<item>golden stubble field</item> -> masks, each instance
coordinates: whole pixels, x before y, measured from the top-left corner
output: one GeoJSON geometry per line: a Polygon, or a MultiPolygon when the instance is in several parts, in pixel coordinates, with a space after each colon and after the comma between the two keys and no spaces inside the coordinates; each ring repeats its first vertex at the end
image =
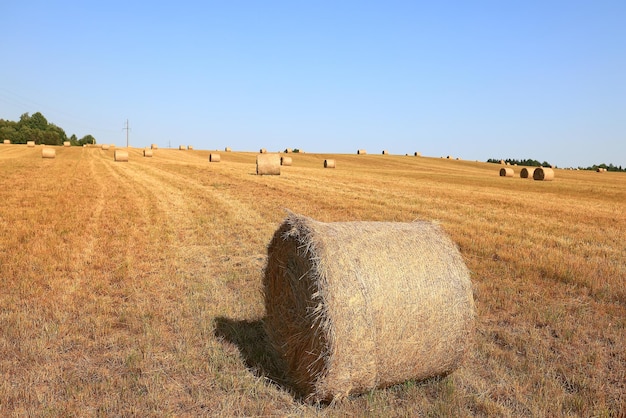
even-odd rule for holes
{"type": "Polygon", "coordinates": [[[153,158],[143,158],[141,149],[130,149],[129,163],[113,162],[113,151],[94,148],[57,148],[56,159],[42,160],[40,147],[0,144],[0,416],[191,416],[206,415],[289,416],[624,416],[626,408],[626,174],[557,170],[554,182],[499,177],[497,164],[390,155],[293,155],[293,167],[283,167],[281,176],[255,176],[255,153],[221,152],[220,163],[208,163],[208,151],[155,150],[153,158]],[[326,405],[306,405],[279,384],[280,378],[262,328],[264,308],[261,284],[267,244],[285,215],[284,208],[324,221],[370,220],[408,222],[416,219],[437,220],[458,245],[472,276],[477,312],[475,341],[462,367],[446,377],[410,382],[326,405]],[[323,169],[323,158],[335,158],[337,169],[323,169]]]}

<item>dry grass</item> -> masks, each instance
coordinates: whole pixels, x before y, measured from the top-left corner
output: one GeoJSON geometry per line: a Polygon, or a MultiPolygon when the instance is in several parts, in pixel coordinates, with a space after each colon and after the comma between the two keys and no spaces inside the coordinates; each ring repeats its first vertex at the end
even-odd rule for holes
{"type": "Polygon", "coordinates": [[[0,147],[0,192],[3,204],[0,229],[0,415],[92,416],[298,415],[361,416],[619,416],[626,411],[626,259],[625,174],[561,171],[552,182],[499,181],[492,164],[397,156],[341,155],[341,170],[324,170],[321,163],[328,155],[299,154],[298,165],[280,176],[255,176],[255,153],[231,153],[223,164],[208,165],[208,151],[185,153],[164,149],[152,159],[139,158],[142,150],[130,149],[130,163],[117,165],[101,148],[73,147],[60,149],[55,162],[42,159],[38,150],[16,145],[0,147]],[[464,365],[447,377],[409,382],[328,405],[307,405],[277,384],[282,374],[270,352],[262,325],[264,314],[262,279],[267,245],[284,216],[285,207],[323,221],[390,221],[437,220],[459,246],[472,277],[477,313],[475,342],[464,365]]]}

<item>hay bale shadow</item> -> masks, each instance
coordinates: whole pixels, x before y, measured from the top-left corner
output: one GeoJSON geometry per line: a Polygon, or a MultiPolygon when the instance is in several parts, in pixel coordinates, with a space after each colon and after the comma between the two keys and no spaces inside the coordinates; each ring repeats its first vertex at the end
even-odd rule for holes
{"type": "Polygon", "coordinates": [[[278,354],[273,348],[269,342],[267,334],[265,331],[262,320],[251,321],[245,320],[236,320],[224,317],[217,317],[215,321],[215,336],[231,343],[237,346],[246,365],[255,376],[266,378],[285,389],[291,391],[289,383],[284,371],[286,370],[284,366],[281,362],[278,354]]]}

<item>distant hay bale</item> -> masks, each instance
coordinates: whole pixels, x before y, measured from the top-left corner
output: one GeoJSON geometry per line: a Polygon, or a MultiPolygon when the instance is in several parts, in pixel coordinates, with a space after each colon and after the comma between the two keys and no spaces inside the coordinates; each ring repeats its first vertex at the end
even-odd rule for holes
{"type": "Polygon", "coordinates": [[[56,153],[55,149],[51,148],[43,148],[42,151],[42,158],[55,158],[56,154],[56,153]]]}
{"type": "Polygon", "coordinates": [[[325,159],[324,162],[324,168],[334,168],[336,167],[335,160],[333,159],[325,159]]]}
{"type": "Polygon", "coordinates": [[[502,177],[513,177],[514,175],[514,171],[512,168],[508,168],[501,168],[499,172],[499,175],[502,177]]]}
{"type": "Polygon", "coordinates": [[[368,152],[364,149],[359,149],[358,151],[357,149],[357,154],[360,155],[366,155],[367,153],[368,152]]]}
{"type": "Polygon", "coordinates": [[[266,313],[264,324],[269,340],[281,359],[289,384],[308,401],[329,401],[414,379],[419,380],[449,373],[458,367],[471,344],[474,325],[474,304],[470,275],[456,246],[437,224],[423,221],[408,223],[382,222],[349,222],[323,223],[291,213],[275,233],[269,245],[263,284],[266,313]]]}
{"type": "Polygon", "coordinates": [[[382,155],[388,155],[388,151],[387,150],[383,150],[382,153],[382,155]]]}
{"type": "Polygon", "coordinates": [[[506,165],[506,162],[504,160],[500,160],[500,164],[502,165],[506,165]]]}
{"type": "Polygon", "coordinates": [[[110,149],[110,145],[108,144],[102,144],[101,147],[101,149],[105,150],[109,150],[110,149]]]}
{"type": "Polygon", "coordinates": [[[27,141],[27,147],[35,147],[35,141],[27,141]]]}
{"type": "Polygon", "coordinates": [[[419,152],[414,152],[414,156],[419,157],[421,157],[421,153],[419,152]]]}
{"type": "Polygon", "coordinates": [[[128,162],[129,160],[129,155],[127,151],[119,150],[119,149],[114,151],[114,161],[121,162],[128,162]]]}
{"type": "Polygon", "coordinates": [[[71,145],[70,141],[64,141],[63,144],[64,147],[70,147],[71,145]]]}
{"type": "Polygon", "coordinates": [[[531,169],[526,168],[522,168],[520,172],[520,178],[533,178],[533,176],[535,168],[529,168],[531,169]]]}
{"type": "Polygon", "coordinates": [[[448,159],[452,159],[453,157],[449,155],[445,158],[448,159]]]}
{"type": "Polygon", "coordinates": [[[225,152],[231,152],[231,150],[232,152],[231,147],[225,147],[225,152]]]}
{"type": "Polygon", "coordinates": [[[187,146],[183,145],[180,145],[179,148],[179,150],[187,150],[187,146]]]}
{"type": "Polygon", "coordinates": [[[221,157],[220,154],[216,153],[210,153],[209,156],[209,162],[219,162],[221,161],[221,157]]]}
{"type": "Polygon", "coordinates": [[[7,139],[5,139],[4,141],[3,139],[3,144],[11,144],[11,141],[7,139]]]}
{"type": "Polygon", "coordinates": [[[156,144],[151,144],[151,147],[150,148],[154,150],[158,149],[158,145],[156,144]]]}
{"type": "Polygon", "coordinates": [[[151,149],[144,149],[143,152],[143,156],[146,157],[153,157],[153,150],[151,149]]]}
{"type": "Polygon", "coordinates": [[[272,154],[265,153],[257,155],[256,161],[256,169],[257,175],[280,175],[280,170],[281,166],[279,154],[272,153],[272,154]]]}
{"type": "Polygon", "coordinates": [[[554,173],[553,169],[546,167],[539,167],[537,168],[536,168],[533,174],[533,179],[535,180],[546,181],[550,181],[554,179],[554,173]]]}
{"type": "Polygon", "coordinates": [[[292,157],[281,157],[281,166],[291,166],[292,164],[292,157]]]}
{"type": "Polygon", "coordinates": [[[188,145],[187,148],[188,150],[192,150],[195,148],[191,145],[188,145]]]}
{"type": "Polygon", "coordinates": [[[293,152],[292,148],[286,148],[284,152],[287,153],[291,153],[293,152]]]}
{"type": "Polygon", "coordinates": [[[267,152],[267,150],[265,148],[261,148],[259,152],[262,154],[268,153],[267,152]]]}

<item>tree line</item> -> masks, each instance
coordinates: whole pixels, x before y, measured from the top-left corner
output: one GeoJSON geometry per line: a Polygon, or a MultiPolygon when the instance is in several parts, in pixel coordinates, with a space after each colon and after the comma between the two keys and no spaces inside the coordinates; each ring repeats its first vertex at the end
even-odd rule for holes
{"type": "Polygon", "coordinates": [[[28,141],[35,141],[35,144],[54,145],[63,145],[64,142],[69,141],[72,146],[81,146],[87,144],[96,144],[96,139],[91,135],[86,135],[79,140],[74,133],[68,138],[64,130],[54,124],[49,122],[40,112],[36,112],[31,116],[27,113],[22,114],[18,122],[2,119],[0,117],[0,140],[9,140],[14,144],[24,144],[28,141]]]}
{"type": "MultiPolygon", "coordinates": [[[[503,161],[512,165],[516,164],[521,166],[540,167],[553,167],[550,163],[546,161],[542,162],[532,159],[526,159],[520,160],[508,158],[503,160],[499,159],[489,158],[486,162],[499,164],[503,161]]],[[[583,170],[591,170],[595,171],[599,168],[603,168],[608,171],[612,171],[621,172],[626,171],[622,166],[616,166],[611,163],[609,164],[602,163],[600,164],[595,164],[591,166],[587,167],[578,167],[578,169],[583,170]]]]}

